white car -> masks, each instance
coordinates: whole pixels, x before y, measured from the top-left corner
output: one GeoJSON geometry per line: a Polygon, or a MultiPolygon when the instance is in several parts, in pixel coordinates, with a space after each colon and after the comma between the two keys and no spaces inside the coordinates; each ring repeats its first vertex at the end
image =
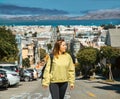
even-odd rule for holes
{"type": "Polygon", "coordinates": [[[8,63],[1,64],[0,62],[0,68],[6,69],[12,71],[18,72],[19,73],[18,65],[14,64],[10,63],[12,64],[8,63]]]}
{"type": "Polygon", "coordinates": [[[35,77],[33,79],[37,80],[38,78],[38,71],[34,68],[27,68],[29,69],[25,69],[28,71],[32,73],[33,73],[33,77],[35,77]]]}
{"type": "Polygon", "coordinates": [[[20,80],[20,78],[19,74],[13,71],[12,71],[5,69],[0,69],[1,70],[5,71],[6,72],[9,83],[10,87],[11,85],[15,85],[19,84],[20,80]]]}

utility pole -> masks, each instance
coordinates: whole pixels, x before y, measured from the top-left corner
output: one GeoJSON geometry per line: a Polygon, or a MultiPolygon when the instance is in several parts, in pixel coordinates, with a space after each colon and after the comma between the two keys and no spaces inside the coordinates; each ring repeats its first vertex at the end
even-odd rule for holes
{"type": "Polygon", "coordinates": [[[36,66],[38,62],[38,43],[37,39],[34,39],[34,65],[36,66]]]}
{"type": "Polygon", "coordinates": [[[42,45],[38,44],[38,57],[37,61],[40,62],[40,52],[41,46],[42,45]]]}
{"type": "Polygon", "coordinates": [[[18,55],[19,59],[18,65],[19,64],[18,66],[20,66],[18,67],[22,66],[22,45],[21,47],[22,42],[22,38],[20,34],[16,34],[16,41],[19,51],[18,55]]]}

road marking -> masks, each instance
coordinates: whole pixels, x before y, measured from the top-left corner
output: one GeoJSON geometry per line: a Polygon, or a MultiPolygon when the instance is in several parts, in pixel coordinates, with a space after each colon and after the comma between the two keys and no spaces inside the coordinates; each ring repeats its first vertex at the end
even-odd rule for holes
{"type": "Polygon", "coordinates": [[[96,97],[96,95],[90,92],[87,92],[88,95],[92,97],[96,97]]]}

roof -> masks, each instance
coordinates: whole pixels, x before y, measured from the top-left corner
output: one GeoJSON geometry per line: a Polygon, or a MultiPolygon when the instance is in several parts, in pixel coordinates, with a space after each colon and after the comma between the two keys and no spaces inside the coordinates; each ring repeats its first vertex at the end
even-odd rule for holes
{"type": "Polygon", "coordinates": [[[113,47],[117,47],[120,48],[120,29],[109,29],[110,41],[111,44],[109,44],[113,47]]]}
{"type": "Polygon", "coordinates": [[[7,63],[9,64],[3,63],[4,64],[0,63],[0,66],[17,66],[17,64],[11,64],[7,63]]]}

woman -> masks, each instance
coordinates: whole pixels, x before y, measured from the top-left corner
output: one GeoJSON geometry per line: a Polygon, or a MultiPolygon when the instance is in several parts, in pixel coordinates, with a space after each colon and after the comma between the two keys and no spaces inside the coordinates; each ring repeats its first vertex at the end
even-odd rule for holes
{"type": "Polygon", "coordinates": [[[44,72],[42,84],[43,87],[46,88],[49,86],[50,91],[52,98],[53,99],[64,99],[65,93],[69,82],[70,89],[73,89],[74,88],[75,76],[75,70],[71,56],[66,52],[67,47],[65,41],[63,39],[57,40],[54,46],[53,52],[53,56],[52,63],[49,56],[46,67],[44,72]],[[51,67],[51,71],[50,69],[51,67]]]}

